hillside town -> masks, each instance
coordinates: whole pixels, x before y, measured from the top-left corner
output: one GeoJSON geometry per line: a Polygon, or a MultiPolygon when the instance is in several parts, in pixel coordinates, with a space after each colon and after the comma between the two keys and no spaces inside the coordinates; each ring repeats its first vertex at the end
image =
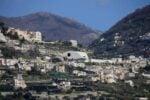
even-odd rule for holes
{"type": "MultiPolygon", "coordinates": [[[[0,89],[0,95],[11,97],[15,92],[18,97],[20,92],[21,94],[32,100],[35,99],[42,100],[40,99],[49,100],[71,100],[75,99],[86,100],[90,100],[89,98],[93,98],[92,100],[97,100],[118,99],[127,98],[126,100],[132,99],[133,98],[139,100],[148,100],[150,96],[150,75],[149,71],[150,63],[150,59],[141,57],[143,56],[136,57],[135,55],[131,55],[125,58],[121,56],[117,58],[110,58],[96,59],[92,51],[85,48],[78,44],[77,40],[63,41],[44,41],[41,32],[25,31],[17,29],[11,27],[7,27],[1,23],[0,34],[0,89]],[[134,95],[131,94],[136,91],[138,93],[134,95]],[[125,89],[128,88],[128,90],[125,89]]],[[[119,45],[123,45],[122,41],[118,42],[119,40],[118,33],[116,33],[114,46],[119,45]]]]}

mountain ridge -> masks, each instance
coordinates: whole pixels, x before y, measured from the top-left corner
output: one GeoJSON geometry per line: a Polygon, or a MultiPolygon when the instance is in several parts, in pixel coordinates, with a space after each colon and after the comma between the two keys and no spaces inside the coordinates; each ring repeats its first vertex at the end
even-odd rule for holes
{"type": "Polygon", "coordinates": [[[142,36],[143,37],[147,36],[145,37],[149,38],[150,28],[150,5],[148,5],[144,7],[136,10],[135,12],[131,13],[118,22],[107,31],[103,34],[90,45],[89,47],[92,48],[97,56],[105,57],[126,56],[133,55],[138,56],[149,57],[150,55],[150,44],[149,46],[150,40],[143,40],[142,36]],[[118,36],[115,35],[119,34],[118,35],[118,36]],[[118,43],[118,44],[115,43],[119,42],[118,43]],[[119,40],[116,40],[117,39],[119,40]]]}
{"type": "Polygon", "coordinates": [[[38,31],[42,32],[45,38],[45,40],[52,40],[50,41],[59,40],[64,40],[62,41],[73,39],[80,41],[78,42],[86,46],[89,44],[98,37],[99,37],[101,33],[95,31],[88,27],[83,24],[80,23],[76,21],[66,17],[62,17],[58,15],[46,12],[37,12],[35,13],[34,13],[22,16],[16,17],[8,17],[0,16],[0,21],[4,22],[5,23],[9,26],[11,26],[15,28],[18,28],[23,30],[34,31],[38,31]],[[95,37],[89,37],[89,36],[91,34],[95,37]]]}

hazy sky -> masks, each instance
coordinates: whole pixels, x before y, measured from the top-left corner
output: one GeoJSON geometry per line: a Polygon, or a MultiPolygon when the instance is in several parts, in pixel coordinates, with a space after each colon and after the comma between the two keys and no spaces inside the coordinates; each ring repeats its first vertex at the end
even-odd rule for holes
{"type": "Polygon", "coordinates": [[[0,0],[0,15],[3,16],[8,16],[10,17],[26,15],[27,14],[41,11],[44,12],[50,12],[66,17],[72,18],[90,27],[98,30],[105,31],[108,29],[118,21],[124,17],[128,14],[132,12],[136,9],[144,6],[150,4],[150,0],[0,0]]]}

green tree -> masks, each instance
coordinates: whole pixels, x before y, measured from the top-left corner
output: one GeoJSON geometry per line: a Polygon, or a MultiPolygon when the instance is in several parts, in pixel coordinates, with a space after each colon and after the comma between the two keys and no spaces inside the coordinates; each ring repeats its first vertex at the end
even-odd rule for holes
{"type": "Polygon", "coordinates": [[[27,92],[24,96],[25,99],[27,100],[31,100],[32,98],[32,94],[29,92],[27,92]]]}
{"type": "Polygon", "coordinates": [[[3,56],[6,58],[11,58],[15,57],[16,58],[24,56],[23,55],[20,51],[16,51],[14,48],[6,47],[1,49],[2,51],[3,56]]]}
{"type": "Polygon", "coordinates": [[[31,58],[35,58],[39,56],[40,56],[40,54],[39,50],[35,48],[34,50],[28,50],[28,53],[31,58]]]}

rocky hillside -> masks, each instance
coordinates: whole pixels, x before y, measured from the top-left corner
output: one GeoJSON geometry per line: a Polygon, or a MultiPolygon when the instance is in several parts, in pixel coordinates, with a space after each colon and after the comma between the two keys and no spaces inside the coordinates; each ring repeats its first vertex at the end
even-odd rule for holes
{"type": "Polygon", "coordinates": [[[119,56],[124,55],[122,56],[134,55],[139,56],[150,57],[150,5],[147,6],[139,9],[138,9],[134,12],[130,14],[117,23],[115,25],[102,35],[101,35],[99,39],[95,40],[90,46],[95,52],[97,57],[112,57],[119,56]]]}
{"type": "Polygon", "coordinates": [[[93,40],[98,39],[96,38],[100,36],[100,33],[93,30],[80,23],[68,18],[63,17],[49,13],[43,12],[38,12],[40,13],[36,13],[20,17],[0,17],[0,21],[4,22],[5,23],[10,26],[14,27],[15,28],[19,28],[23,30],[36,31],[40,31],[42,32],[44,37],[45,37],[45,40],[67,40],[74,39],[78,40],[81,44],[86,45],[90,44],[93,40]]]}

